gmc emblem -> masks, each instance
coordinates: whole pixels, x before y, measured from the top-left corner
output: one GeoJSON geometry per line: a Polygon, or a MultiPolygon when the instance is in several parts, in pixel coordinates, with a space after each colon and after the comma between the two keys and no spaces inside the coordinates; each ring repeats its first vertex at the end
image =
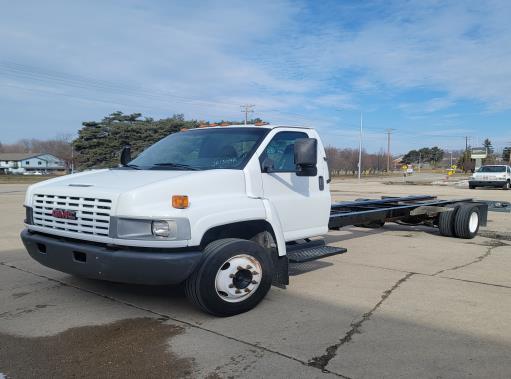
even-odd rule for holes
{"type": "Polygon", "coordinates": [[[76,220],[77,219],[75,211],[60,209],[54,209],[52,212],[52,216],[56,218],[72,220],[76,220]]]}

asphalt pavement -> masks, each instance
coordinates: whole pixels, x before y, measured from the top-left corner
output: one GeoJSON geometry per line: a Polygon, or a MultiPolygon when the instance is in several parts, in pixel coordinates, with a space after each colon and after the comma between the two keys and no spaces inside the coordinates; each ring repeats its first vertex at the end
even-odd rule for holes
{"type": "MultiPolygon", "coordinates": [[[[510,378],[511,371],[511,241],[505,238],[478,237],[468,240],[440,237],[435,229],[388,224],[380,229],[347,228],[327,234],[329,243],[348,248],[348,253],[293,268],[290,286],[285,290],[273,287],[260,305],[249,313],[229,318],[217,318],[201,313],[187,302],[181,288],[126,285],[78,278],[43,267],[28,256],[18,237],[22,228],[24,185],[0,185],[0,373],[9,378],[72,377],[181,377],[204,378],[242,377],[309,378],[324,377],[361,378],[510,378]]],[[[493,190],[469,190],[463,187],[397,183],[389,185],[379,180],[341,180],[332,182],[333,199],[375,198],[385,195],[433,194],[445,198],[472,197],[489,200],[511,201],[511,191],[493,190]]],[[[507,232],[511,214],[492,212],[484,235],[492,236],[491,231],[507,232]]]]}

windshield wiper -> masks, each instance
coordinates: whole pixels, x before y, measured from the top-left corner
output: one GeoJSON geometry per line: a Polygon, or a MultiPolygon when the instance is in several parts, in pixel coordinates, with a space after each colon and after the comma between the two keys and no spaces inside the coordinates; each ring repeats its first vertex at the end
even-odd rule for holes
{"type": "Polygon", "coordinates": [[[124,165],[123,165],[119,167],[114,167],[117,169],[129,168],[137,170],[141,170],[141,169],[138,165],[132,164],[126,164],[124,165]]]}
{"type": "Polygon", "coordinates": [[[153,165],[153,169],[155,167],[159,168],[160,167],[167,167],[179,169],[184,170],[200,170],[199,168],[193,167],[189,165],[185,164],[176,163],[172,162],[167,162],[165,163],[156,163],[153,165]]]}

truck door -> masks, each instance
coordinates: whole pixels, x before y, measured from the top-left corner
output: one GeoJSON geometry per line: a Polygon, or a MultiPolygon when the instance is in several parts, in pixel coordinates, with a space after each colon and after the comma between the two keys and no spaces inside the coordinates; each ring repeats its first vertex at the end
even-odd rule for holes
{"type": "Polygon", "coordinates": [[[261,164],[266,160],[270,161],[272,168],[267,172],[263,172],[262,177],[264,197],[269,200],[277,212],[279,217],[286,241],[294,240],[327,233],[331,201],[325,175],[326,167],[321,144],[318,144],[318,168],[316,176],[297,176],[294,161],[294,144],[296,139],[310,137],[307,133],[300,131],[282,131],[275,134],[259,158],[261,164]]]}

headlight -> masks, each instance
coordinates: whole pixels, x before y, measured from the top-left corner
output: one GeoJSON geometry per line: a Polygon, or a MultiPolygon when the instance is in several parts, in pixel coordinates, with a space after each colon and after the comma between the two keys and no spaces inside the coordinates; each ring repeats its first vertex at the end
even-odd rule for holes
{"type": "Polygon", "coordinates": [[[176,225],[174,221],[152,221],[152,234],[155,236],[168,238],[172,233],[175,237],[176,225]]]}
{"type": "Polygon", "coordinates": [[[135,219],[111,217],[111,237],[123,239],[142,240],[187,240],[191,238],[190,224],[188,218],[177,218],[169,220],[135,219]]]}

